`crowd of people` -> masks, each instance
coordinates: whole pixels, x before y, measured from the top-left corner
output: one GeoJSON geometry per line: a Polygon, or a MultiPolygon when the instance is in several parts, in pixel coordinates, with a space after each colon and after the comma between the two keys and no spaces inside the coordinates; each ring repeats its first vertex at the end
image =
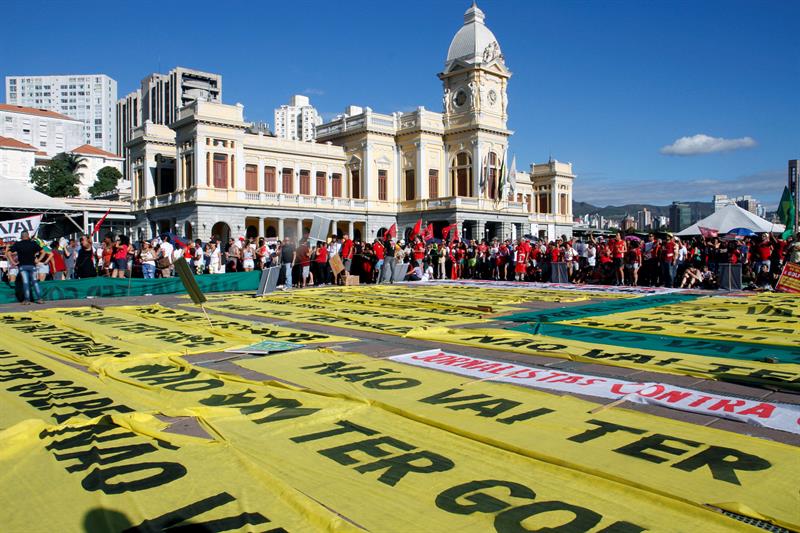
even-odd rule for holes
{"type": "Polygon", "coordinates": [[[385,283],[439,279],[509,280],[546,282],[555,280],[576,283],[716,289],[719,264],[742,265],[743,279],[754,288],[768,289],[774,286],[785,261],[800,263],[800,234],[782,241],[771,234],[728,240],[717,237],[692,237],[684,240],[670,234],[659,236],[651,233],[643,239],[633,236],[570,238],[565,236],[549,242],[542,239],[425,241],[421,235],[405,240],[392,239],[388,234],[369,243],[351,239],[349,235],[331,237],[324,242],[305,239],[231,238],[224,242],[216,236],[204,244],[201,240],[191,241],[168,235],[132,244],[127,236],[109,234],[97,245],[86,234],[78,240],[58,239],[48,244],[25,233],[20,241],[5,245],[0,263],[3,279],[13,284],[20,275],[27,301],[40,301],[38,281],[76,279],[104,276],[115,278],[138,277],[149,278],[174,276],[174,261],[183,257],[197,274],[216,274],[253,271],[281,265],[280,283],[285,289],[342,282],[342,275],[334,276],[329,259],[334,256],[340,256],[347,276],[358,276],[361,283],[385,283]]]}

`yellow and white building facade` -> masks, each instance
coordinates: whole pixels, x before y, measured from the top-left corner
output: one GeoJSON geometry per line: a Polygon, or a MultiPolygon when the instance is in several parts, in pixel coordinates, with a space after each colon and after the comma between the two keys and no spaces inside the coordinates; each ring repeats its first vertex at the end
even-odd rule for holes
{"type": "Polygon", "coordinates": [[[352,106],[344,114],[317,127],[315,143],[282,139],[262,133],[243,120],[243,107],[199,100],[179,109],[177,120],[167,126],[147,122],[134,131],[128,144],[133,208],[140,218],[140,237],[168,230],[193,238],[257,235],[271,237],[300,236],[310,228],[314,214],[334,220],[336,232],[369,241],[396,222],[400,233],[421,218],[438,229],[456,222],[464,238],[511,238],[528,234],[551,238],[572,232],[572,164],[554,161],[531,165],[530,172],[508,172],[508,142],[513,132],[508,129],[508,85],[511,75],[496,38],[486,25],[484,13],[474,5],[464,14],[464,23],[451,41],[443,71],[438,75],[443,84],[442,113],[420,107],[413,112],[384,114],[352,106]]]}

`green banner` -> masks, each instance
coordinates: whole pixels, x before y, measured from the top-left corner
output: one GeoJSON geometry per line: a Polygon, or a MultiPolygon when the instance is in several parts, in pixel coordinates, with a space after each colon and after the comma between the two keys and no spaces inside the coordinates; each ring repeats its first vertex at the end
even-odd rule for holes
{"type": "Polygon", "coordinates": [[[700,339],[657,334],[599,329],[598,328],[548,323],[537,323],[517,326],[509,329],[527,333],[613,346],[716,357],[723,357],[740,360],[761,361],[773,359],[778,363],[800,363],[800,349],[793,347],[711,339],[700,339]]]}
{"type": "Polygon", "coordinates": [[[592,304],[564,308],[525,312],[502,316],[493,317],[494,320],[521,322],[555,322],[578,319],[591,316],[598,316],[668,305],[698,298],[700,296],[687,294],[669,293],[664,294],[645,296],[638,298],[613,300],[592,304]]]}
{"type": "MultiPolygon", "coordinates": [[[[98,277],[75,280],[39,282],[39,286],[44,300],[82,299],[88,297],[111,297],[140,296],[150,294],[166,294],[185,293],[186,290],[179,277],[149,279],[137,278],[129,279],[98,277]]],[[[203,293],[238,291],[255,291],[258,286],[260,271],[202,275],[194,277],[203,293]]],[[[0,303],[14,303],[18,301],[15,294],[15,289],[11,284],[0,284],[0,303]]]]}

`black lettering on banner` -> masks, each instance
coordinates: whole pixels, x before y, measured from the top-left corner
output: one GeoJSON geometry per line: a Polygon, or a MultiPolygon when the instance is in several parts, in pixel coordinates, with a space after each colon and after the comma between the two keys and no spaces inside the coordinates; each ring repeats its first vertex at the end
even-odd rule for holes
{"type": "Polygon", "coordinates": [[[768,460],[730,448],[716,446],[712,446],[708,449],[671,466],[675,468],[690,472],[707,465],[715,479],[733,484],[742,485],[736,474],[736,470],[747,471],[759,471],[769,469],[772,465],[768,460]]]}
{"type": "MultiPolygon", "coordinates": [[[[146,520],[136,526],[125,529],[122,533],[153,533],[170,529],[179,530],[183,529],[194,528],[198,531],[213,532],[219,532],[237,530],[249,525],[258,525],[270,522],[268,518],[258,513],[245,512],[235,516],[203,522],[189,522],[184,526],[178,525],[212,510],[236,501],[234,497],[228,493],[224,492],[198,501],[155,518],[146,520]]],[[[286,531],[282,528],[275,528],[268,531],[276,533],[286,531]]]]}
{"type": "MultiPolygon", "coordinates": [[[[41,440],[61,435],[75,434],[66,438],[54,440],[44,447],[48,450],[68,451],[68,453],[54,453],[54,458],[58,461],[76,461],[76,463],[65,467],[66,471],[72,473],[85,471],[94,464],[104,466],[141,457],[154,452],[158,449],[149,442],[143,442],[138,435],[118,426],[102,422],[100,424],[44,430],[38,435],[41,440]],[[95,443],[104,443],[136,438],[135,442],[112,447],[93,446],[83,450],[73,449],[95,443]]],[[[173,462],[136,462],[138,463],[120,464],[105,468],[95,467],[80,481],[85,490],[92,491],[99,490],[106,494],[117,494],[140,491],[168,484],[186,475],[187,471],[181,464],[173,462]],[[117,482],[111,482],[118,478],[117,482]]],[[[156,441],[165,447],[177,449],[169,444],[156,441]]]]}
{"type": "MultiPolygon", "coordinates": [[[[373,437],[319,450],[318,453],[344,466],[356,465],[353,470],[362,473],[384,470],[377,480],[390,486],[394,486],[409,473],[425,474],[447,471],[455,467],[453,461],[439,454],[424,450],[418,450],[416,446],[387,435],[373,437]],[[380,460],[373,462],[361,462],[349,453],[357,451],[380,460]],[[382,448],[381,445],[394,448],[406,453],[399,453],[382,448]]],[[[378,435],[378,431],[351,423],[345,420],[336,422],[337,428],[330,430],[291,438],[292,442],[300,443],[309,442],[352,433],[369,436],[378,435]]]]}
{"type": "Polygon", "coordinates": [[[300,401],[290,398],[279,398],[270,394],[264,395],[268,402],[250,405],[257,399],[253,390],[248,390],[241,392],[223,395],[213,395],[198,401],[204,405],[220,407],[236,406],[243,415],[255,414],[268,409],[277,409],[277,411],[266,416],[252,421],[259,424],[292,419],[310,415],[320,410],[320,408],[313,408],[303,407],[300,401]]]}
{"type": "Polygon", "coordinates": [[[393,373],[399,373],[399,371],[391,368],[381,368],[374,370],[359,372],[355,372],[365,368],[362,366],[347,366],[348,363],[341,361],[334,361],[332,362],[324,362],[317,364],[300,367],[304,370],[311,370],[318,369],[316,373],[322,375],[328,375],[333,378],[340,378],[350,382],[363,382],[362,385],[366,388],[381,390],[395,390],[415,387],[421,385],[421,381],[412,378],[400,377],[381,377],[393,373]]]}
{"type": "MultiPolygon", "coordinates": [[[[454,395],[464,390],[457,388],[452,388],[419,400],[424,403],[435,405],[442,404],[452,404],[456,402],[465,402],[454,405],[449,405],[445,407],[452,410],[470,409],[476,412],[477,416],[494,418],[522,405],[521,402],[500,398],[494,398],[485,394],[475,394],[458,396],[454,395]]],[[[515,414],[495,421],[510,425],[518,421],[526,420],[547,414],[555,411],[546,407],[515,414]]]]}
{"type": "MultiPolygon", "coordinates": [[[[657,464],[665,463],[671,459],[647,452],[647,450],[653,450],[680,457],[693,450],[667,445],[665,441],[681,443],[692,448],[703,446],[709,447],[669,466],[683,471],[691,472],[707,466],[714,479],[738,485],[742,485],[735,471],[762,471],[772,467],[772,463],[766,459],[744,452],[730,448],[712,445],[657,433],[653,433],[631,443],[612,450],[618,453],[657,464]]],[[[588,420],[587,423],[599,426],[568,438],[572,442],[584,443],[618,431],[639,435],[646,434],[647,430],[625,426],[598,420],[588,420]]]]}
{"type": "MultiPolygon", "coordinates": [[[[529,530],[522,523],[533,516],[554,513],[544,521],[550,525],[553,521],[559,521],[558,525],[551,525],[546,528],[535,529],[537,531],[566,532],[579,532],[588,531],[598,525],[604,517],[600,514],[584,507],[560,501],[551,501],[527,503],[518,506],[480,491],[485,491],[501,487],[509,490],[509,498],[517,498],[535,501],[536,493],[526,486],[515,482],[496,480],[476,480],[449,488],[439,494],[434,501],[437,507],[447,512],[464,515],[476,513],[496,514],[494,522],[495,530],[502,533],[516,533],[529,530]]],[[[645,528],[626,521],[618,521],[603,529],[598,533],[641,533],[645,528]]]]}
{"type": "Polygon", "coordinates": [[[200,370],[177,367],[171,365],[149,364],[123,369],[122,373],[131,375],[135,379],[152,385],[179,392],[194,392],[218,388],[224,385],[223,381],[215,378],[203,379],[195,379],[200,375],[200,370]]]}

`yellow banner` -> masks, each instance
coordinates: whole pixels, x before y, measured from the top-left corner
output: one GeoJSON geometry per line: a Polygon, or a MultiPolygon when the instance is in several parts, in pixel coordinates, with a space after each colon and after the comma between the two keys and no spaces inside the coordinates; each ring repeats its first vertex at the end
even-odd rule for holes
{"type": "MultiPolygon", "coordinates": [[[[431,425],[540,460],[702,505],[709,504],[739,513],[749,508],[753,517],[767,516],[793,530],[800,526],[800,498],[797,491],[800,468],[797,449],[791,446],[618,408],[590,414],[598,405],[568,396],[558,396],[521,387],[474,381],[464,377],[419,368],[357,354],[319,350],[303,350],[266,358],[238,361],[237,365],[320,391],[386,404],[390,410],[423,419],[431,425]]],[[[499,363],[493,372],[502,373],[503,365],[499,363]]]]}
{"type": "Polygon", "coordinates": [[[298,302],[294,306],[290,300],[273,301],[254,298],[242,298],[240,299],[231,299],[221,302],[210,302],[206,305],[207,309],[227,313],[250,316],[258,316],[301,323],[317,324],[355,330],[382,333],[402,336],[421,325],[443,323],[451,326],[469,323],[487,322],[481,319],[452,317],[443,316],[436,318],[402,311],[380,310],[365,307],[330,304],[319,304],[298,302]]]}
{"type": "Polygon", "coordinates": [[[711,339],[800,347],[800,297],[794,297],[796,301],[777,300],[771,303],[764,299],[755,300],[750,298],[728,299],[711,297],[646,309],[560,322],[564,324],[622,331],[668,335],[692,338],[711,339]]]}
{"type": "Polygon", "coordinates": [[[247,457],[225,443],[164,432],[165,424],[144,413],[111,416],[53,426],[38,420],[29,420],[0,432],[0,489],[3,495],[3,532],[49,531],[162,531],[174,529],[203,531],[359,531],[336,514],[252,463],[247,457]]]}
{"type": "Polygon", "coordinates": [[[87,307],[45,310],[23,313],[8,313],[0,315],[0,334],[14,345],[29,345],[50,354],[61,356],[83,364],[100,357],[143,357],[162,354],[189,354],[219,351],[234,347],[242,347],[264,340],[277,340],[300,343],[342,342],[352,340],[348,338],[216,316],[212,318],[212,328],[202,314],[173,310],[156,305],[150,306],[108,307],[101,310],[87,307]]]}
{"type": "MultiPolygon", "coordinates": [[[[369,531],[511,531],[524,527],[560,527],[583,531],[635,531],[668,529],[680,519],[706,531],[736,530],[745,526],[683,498],[671,496],[668,490],[654,492],[634,483],[627,484],[598,475],[596,469],[580,471],[562,462],[539,459],[528,441],[521,448],[481,435],[480,425],[464,422],[460,416],[443,425],[429,413],[422,414],[345,391],[327,390],[319,384],[305,391],[272,382],[258,382],[193,367],[175,359],[159,358],[148,361],[103,359],[94,365],[107,382],[138,397],[149,396],[163,405],[195,413],[208,432],[244,454],[259,469],[369,531]]],[[[353,386],[380,389],[381,395],[408,394],[421,384],[413,376],[386,374],[377,365],[351,377],[353,386]]],[[[496,397],[474,406],[476,417],[498,409],[504,402],[496,397]]],[[[640,439],[629,439],[632,453],[643,453],[656,441],[632,445],[640,439]]],[[[703,466],[686,463],[689,478],[700,477],[703,466]]],[[[514,424],[511,418],[497,416],[492,424],[514,424]]],[[[596,432],[597,426],[587,423],[577,433],[596,432]]],[[[744,470],[737,479],[749,481],[752,473],[744,470]]],[[[276,377],[284,379],[286,373],[276,367],[276,377]]],[[[536,416],[531,414],[518,417],[520,423],[536,416]]]]}
{"type": "Polygon", "coordinates": [[[800,390],[800,367],[796,364],[765,363],[753,361],[637,349],[551,337],[509,330],[493,329],[452,329],[444,327],[415,328],[407,333],[407,337],[436,342],[463,345],[496,350],[630,368],[640,370],[694,376],[709,379],[792,390],[800,390]]]}

